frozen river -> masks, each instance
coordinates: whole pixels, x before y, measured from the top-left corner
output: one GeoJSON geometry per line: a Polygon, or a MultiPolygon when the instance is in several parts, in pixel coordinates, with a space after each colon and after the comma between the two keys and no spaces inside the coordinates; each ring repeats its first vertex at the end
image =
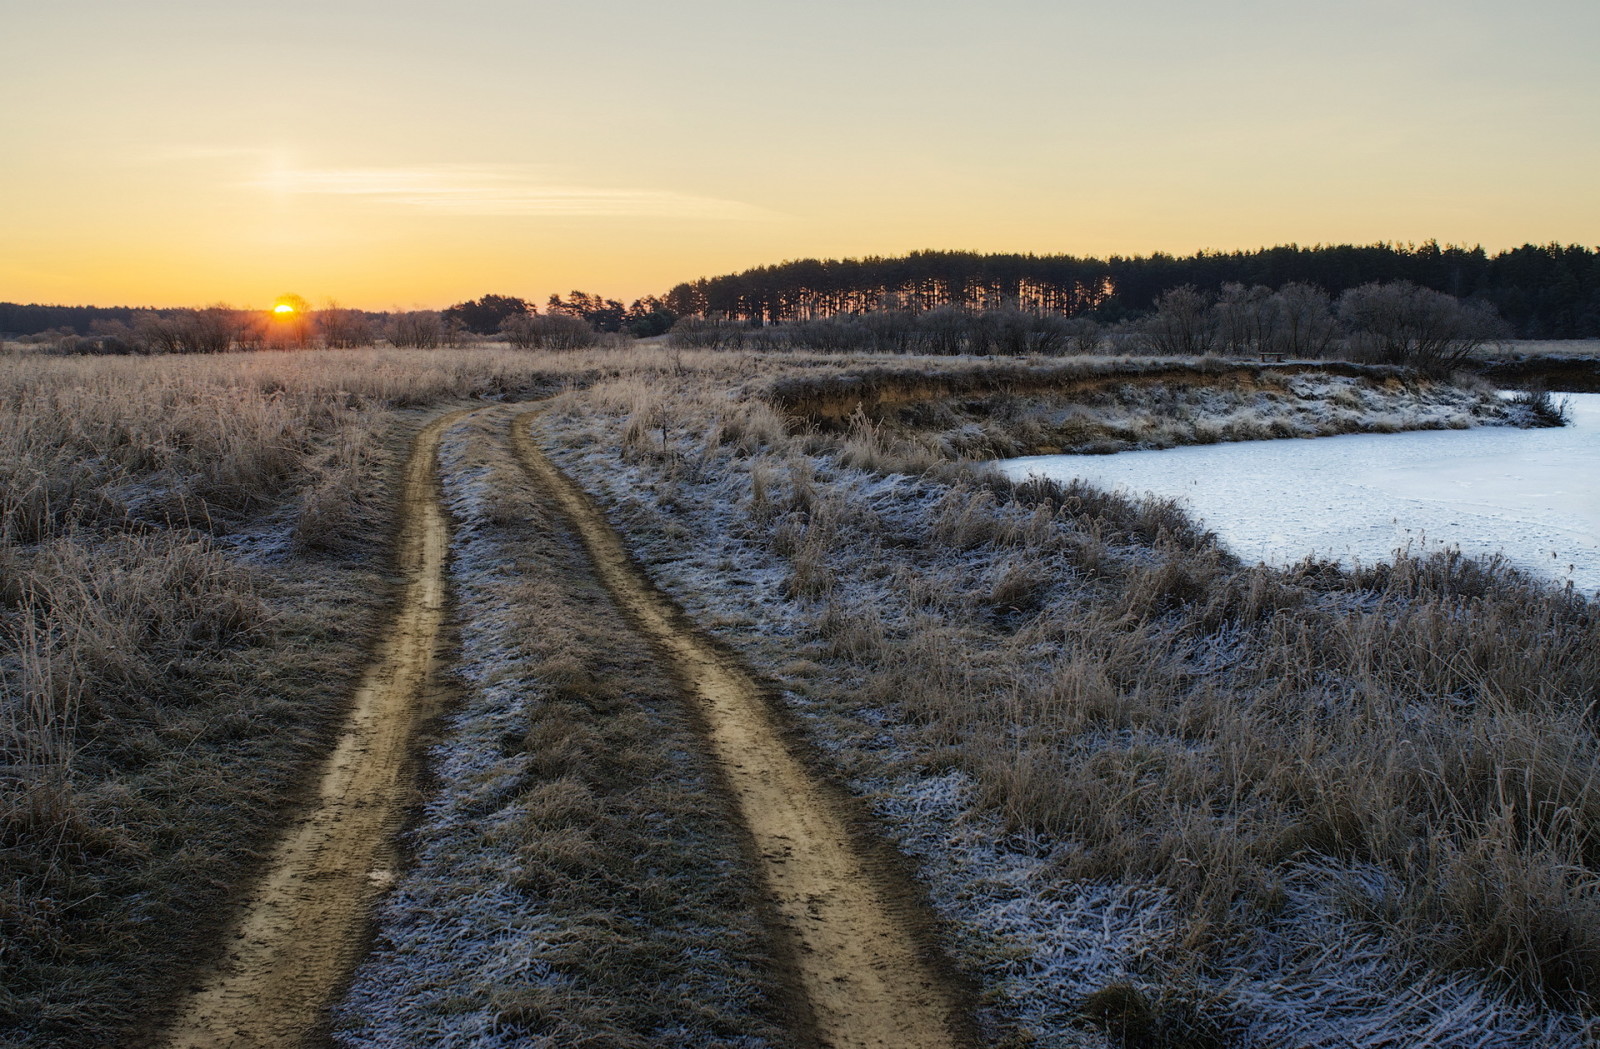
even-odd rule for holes
{"type": "Polygon", "coordinates": [[[1513,562],[1593,595],[1600,590],[1600,394],[1567,394],[1573,424],[1559,429],[1527,430],[1493,427],[1465,430],[1264,441],[1129,452],[1106,456],[1062,455],[1023,457],[998,464],[1011,477],[1083,478],[1104,487],[1177,498],[1241,558],[1282,564],[1311,555],[1368,563],[1389,559],[1397,549],[1429,550],[1450,544],[1472,554],[1501,552],[1513,562]]]}

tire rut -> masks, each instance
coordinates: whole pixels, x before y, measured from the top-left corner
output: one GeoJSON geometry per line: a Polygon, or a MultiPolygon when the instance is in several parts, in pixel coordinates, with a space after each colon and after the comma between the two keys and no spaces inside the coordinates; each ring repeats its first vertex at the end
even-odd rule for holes
{"type": "Polygon", "coordinates": [[[851,819],[790,749],[756,682],[743,668],[687,622],[632,562],[617,534],[586,495],[547,459],[530,434],[532,411],[513,417],[511,428],[517,456],[533,480],[551,494],[582,539],[601,581],[643,634],[651,640],[697,700],[715,756],[755,848],[778,917],[794,946],[793,966],[822,1044],[837,1049],[935,1049],[971,1044],[959,996],[918,939],[915,895],[892,882],[854,838],[851,819]]]}
{"type": "Polygon", "coordinates": [[[395,837],[405,817],[415,729],[431,714],[427,693],[445,610],[449,528],[437,495],[437,451],[443,430],[475,409],[461,409],[433,419],[415,437],[405,469],[397,566],[407,580],[392,624],[364,674],[339,741],[322,774],[315,800],[286,832],[273,852],[267,872],[250,895],[221,964],[189,997],[161,1043],[169,1049],[259,1049],[301,1046],[325,1033],[327,1008],[364,952],[373,905],[393,878],[398,856],[395,837]]]}

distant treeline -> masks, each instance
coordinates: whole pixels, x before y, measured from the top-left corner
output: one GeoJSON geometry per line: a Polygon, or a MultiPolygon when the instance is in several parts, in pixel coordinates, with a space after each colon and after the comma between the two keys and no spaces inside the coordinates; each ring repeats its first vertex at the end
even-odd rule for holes
{"type": "MultiPolygon", "coordinates": [[[[72,306],[0,302],[0,333],[9,336],[33,335],[48,332],[69,332],[83,337],[135,328],[154,319],[169,320],[189,317],[197,313],[215,313],[219,311],[240,315],[263,311],[232,310],[226,307],[211,307],[205,310],[122,306],[72,306]]],[[[333,307],[318,313],[336,314],[348,320],[359,320],[379,328],[391,317],[389,313],[333,307]]]]}
{"type": "Polygon", "coordinates": [[[68,329],[80,335],[88,335],[91,325],[98,321],[131,325],[137,315],[149,312],[148,308],[123,306],[104,307],[27,304],[0,302],[0,332],[9,335],[30,335],[53,330],[68,329]]]}
{"type": "Polygon", "coordinates": [[[916,252],[904,257],[794,261],[676,285],[662,300],[666,310],[681,316],[721,317],[763,325],[888,309],[924,310],[951,307],[980,310],[1008,307],[1073,316],[1086,313],[1105,323],[1149,314],[1163,293],[1185,285],[1215,295],[1231,284],[1276,289],[1290,284],[1313,285],[1333,295],[1371,283],[1402,281],[1493,306],[1517,336],[1527,338],[1600,337],[1600,252],[1583,246],[1527,245],[1490,255],[1480,247],[1466,248],[1429,243],[1278,247],[1250,251],[1098,258],[935,251],[916,252]]]}
{"type": "MultiPolygon", "coordinates": [[[[1576,245],[1527,245],[1490,255],[1484,250],[1431,243],[1278,247],[1247,251],[1101,258],[937,251],[916,252],[904,257],[833,260],[803,259],[680,284],[661,297],[645,297],[630,304],[580,291],[550,298],[544,315],[581,318],[594,332],[650,336],[665,333],[681,318],[712,318],[756,325],[782,324],[887,311],[1010,311],[1091,319],[1104,326],[1151,316],[1164,294],[1183,287],[1214,299],[1234,288],[1280,290],[1289,287],[1316,289],[1334,299],[1359,286],[1402,282],[1492,307],[1515,336],[1525,338],[1600,338],[1600,250],[1576,245]]],[[[441,329],[423,344],[438,345],[467,334],[494,335],[508,322],[521,330],[539,309],[525,299],[502,295],[488,295],[440,310],[384,313],[332,308],[316,313],[339,316],[342,325],[404,341],[420,319],[441,329]]],[[[59,331],[88,337],[213,311],[0,303],[0,335],[19,336],[59,331]]]]}
{"type": "MultiPolygon", "coordinates": [[[[330,321],[339,328],[328,345],[353,345],[346,335],[362,339],[385,338],[398,345],[435,346],[449,344],[471,335],[490,336],[505,332],[508,320],[522,334],[528,329],[527,318],[539,315],[538,307],[524,298],[488,293],[478,299],[459,302],[441,311],[423,310],[374,312],[332,306],[321,309],[302,308],[304,315],[312,320],[317,333],[327,338],[330,321]]],[[[0,336],[17,337],[51,334],[119,338],[166,323],[191,324],[196,317],[232,316],[247,328],[249,319],[263,315],[265,311],[235,310],[226,307],[190,308],[106,307],[0,303],[0,336]]],[[[641,337],[665,334],[676,320],[656,297],[645,297],[628,304],[574,289],[566,298],[550,295],[545,316],[579,318],[597,333],[625,333],[641,337]]]]}

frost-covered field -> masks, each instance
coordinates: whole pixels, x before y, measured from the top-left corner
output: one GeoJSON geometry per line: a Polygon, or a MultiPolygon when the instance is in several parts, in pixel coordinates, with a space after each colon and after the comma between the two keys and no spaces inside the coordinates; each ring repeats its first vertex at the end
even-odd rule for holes
{"type": "MultiPolygon", "coordinates": [[[[1558,990],[1573,971],[1527,972],[1537,952],[1572,950],[1580,985],[1595,948],[1536,926],[1537,892],[1558,924],[1599,914],[1591,874],[1514,887],[1506,871],[1545,879],[1516,847],[1498,845],[1495,801],[1454,795],[1474,774],[1458,770],[1456,752],[1482,733],[1534,732],[1523,743],[1554,746],[1510,711],[1471,713],[1472,691],[1455,673],[1531,681],[1593,646],[1594,624],[1545,630],[1540,619],[1479,668],[1435,665],[1407,631],[1431,631],[1437,644],[1458,649],[1443,588],[1479,586],[1514,610],[1522,582],[1475,582],[1471,564],[1405,562],[1388,575],[1337,582],[1314,564],[1292,578],[1232,567],[1160,504],[1041,502],[995,495],[959,470],[918,478],[849,468],[829,441],[787,437],[777,422],[701,377],[600,387],[542,423],[545,442],[562,466],[598,495],[651,573],[691,614],[779,684],[791,710],[920,867],[958,963],[981,984],[983,1027],[997,1045],[1105,1045],[1086,1017],[1099,993],[1131,986],[1139,1003],[1129,1029],[1155,1045],[1338,1046],[1581,1046],[1595,1033],[1582,1014],[1513,987],[1493,969],[1558,990]],[[1527,919],[1525,952],[1494,937],[1527,919]]],[[[1581,684],[1551,676],[1548,688],[1580,705],[1551,718],[1550,740],[1583,736],[1581,684]]],[[[1519,784],[1528,760],[1483,737],[1478,760],[1519,784]]]]}
{"type": "Polygon", "coordinates": [[[1004,461],[1000,467],[1011,477],[1079,478],[1105,487],[1178,499],[1242,558],[1286,565],[1309,555],[1369,563],[1387,560],[1400,547],[1420,552],[1452,545],[1473,556],[1503,553],[1512,563],[1547,575],[1589,594],[1600,591],[1600,394],[1569,394],[1572,426],[1546,429],[1499,427],[1392,435],[1359,434],[1309,441],[1272,441],[1124,453],[1114,456],[1034,456],[1004,461]]]}

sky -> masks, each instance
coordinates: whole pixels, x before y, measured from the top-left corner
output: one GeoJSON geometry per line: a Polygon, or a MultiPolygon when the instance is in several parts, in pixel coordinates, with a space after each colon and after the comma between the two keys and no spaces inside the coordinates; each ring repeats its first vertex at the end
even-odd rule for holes
{"type": "Polygon", "coordinates": [[[576,288],[627,300],[692,279],[795,258],[894,255],[924,248],[1105,256],[1321,243],[1438,242],[1505,248],[1531,241],[1600,245],[1600,6],[1591,0],[1321,2],[996,0],[738,0],[590,0],[582,5],[530,0],[282,0],[271,5],[220,0],[0,0],[8,63],[0,82],[0,302],[264,306],[283,293],[370,309],[436,307],[491,292],[537,299],[576,288]]]}

